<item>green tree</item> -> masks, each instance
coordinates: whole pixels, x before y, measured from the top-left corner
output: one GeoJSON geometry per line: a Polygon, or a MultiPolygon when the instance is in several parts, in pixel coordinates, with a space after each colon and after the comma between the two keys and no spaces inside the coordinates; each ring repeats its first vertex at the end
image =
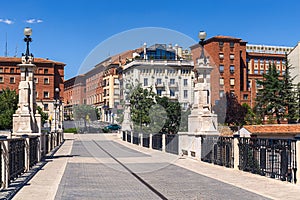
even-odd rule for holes
{"type": "Polygon", "coordinates": [[[285,72],[283,76],[283,86],[281,94],[283,102],[283,105],[287,108],[287,112],[285,113],[285,117],[287,118],[289,123],[295,123],[299,117],[299,106],[297,96],[297,90],[293,84],[293,79],[294,81],[295,77],[293,77],[292,78],[290,70],[293,68],[289,63],[289,59],[288,61],[287,55],[285,55],[285,68],[286,68],[285,72]]]}
{"type": "Polygon", "coordinates": [[[1,94],[0,95],[0,129],[12,129],[13,119],[13,115],[17,109],[18,100],[18,96],[15,90],[5,89],[3,89],[1,94]]]}
{"type": "Polygon", "coordinates": [[[257,117],[257,116],[253,110],[248,104],[244,103],[243,105],[242,103],[242,107],[246,110],[246,114],[244,118],[244,124],[249,125],[261,124],[262,122],[260,117],[257,117]]]}
{"type": "Polygon", "coordinates": [[[83,120],[84,122],[84,130],[87,130],[87,122],[97,120],[97,112],[96,108],[93,107],[89,105],[83,104],[82,105],[78,105],[74,106],[73,111],[74,109],[74,119],[77,120],[83,120]]]}
{"type": "Polygon", "coordinates": [[[152,88],[143,89],[139,84],[131,93],[130,97],[131,115],[131,119],[134,123],[134,130],[151,133],[149,132],[156,133],[154,132],[171,133],[175,134],[178,132],[181,120],[181,107],[179,102],[169,100],[167,97],[160,97],[153,92],[152,88]]]}
{"type": "Polygon", "coordinates": [[[44,112],[43,111],[41,107],[39,105],[37,108],[38,112],[41,116],[41,121],[42,125],[44,125],[46,121],[47,119],[48,121],[48,114],[44,112]]]}
{"type": "Polygon", "coordinates": [[[296,93],[293,87],[292,80],[295,79],[291,77],[290,72],[291,67],[288,62],[286,57],[286,69],[285,73],[281,79],[279,72],[277,72],[275,63],[270,64],[269,71],[268,73],[263,75],[263,80],[258,80],[257,83],[263,87],[259,90],[256,98],[256,102],[255,109],[258,115],[263,119],[267,115],[269,123],[274,123],[274,119],[279,125],[283,119],[287,118],[290,123],[294,121],[298,118],[298,106],[296,98],[296,93]]]}
{"type": "Polygon", "coordinates": [[[226,93],[213,108],[213,110],[218,116],[218,123],[224,124],[237,126],[242,125],[245,123],[244,121],[247,111],[243,106],[241,106],[237,99],[236,95],[232,93],[226,92],[226,93]]]}

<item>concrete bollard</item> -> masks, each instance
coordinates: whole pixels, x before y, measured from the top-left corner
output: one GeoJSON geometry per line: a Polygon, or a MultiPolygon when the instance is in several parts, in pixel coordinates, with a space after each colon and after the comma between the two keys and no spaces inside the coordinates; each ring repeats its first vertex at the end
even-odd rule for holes
{"type": "Polygon", "coordinates": [[[233,159],[234,168],[235,170],[239,170],[239,148],[238,144],[239,144],[238,138],[239,140],[239,135],[234,135],[233,148],[233,157],[234,161],[233,159]]]}

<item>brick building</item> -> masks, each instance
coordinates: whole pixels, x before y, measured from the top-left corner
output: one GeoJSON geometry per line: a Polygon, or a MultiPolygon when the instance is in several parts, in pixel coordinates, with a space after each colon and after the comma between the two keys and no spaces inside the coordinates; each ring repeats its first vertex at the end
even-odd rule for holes
{"type": "MultiPolygon", "coordinates": [[[[270,63],[275,63],[277,69],[281,76],[285,73],[285,54],[290,52],[293,48],[289,47],[278,46],[258,45],[250,45],[241,39],[227,36],[216,36],[206,40],[204,49],[206,56],[209,56],[210,61],[214,69],[211,74],[212,98],[212,103],[214,106],[217,102],[226,92],[235,94],[240,104],[246,103],[252,107],[255,105],[255,100],[257,92],[260,87],[257,83],[257,80],[262,79],[265,72],[267,74],[270,63]]],[[[200,48],[199,43],[191,47],[194,63],[200,55],[200,48]]]]}
{"type": "MultiPolygon", "coordinates": [[[[240,102],[241,98],[241,92],[247,89],[247,82],[246,78],[247,73],[246,64],[246,42],[241,39],[225,36],[215,36],[205,41],[205,53],[209,58],[211,64],[214,68],[211,74],[212,100],[212,104],[215,105],[220,98],[227,92],[234,93],[237,97],[240,102]]],[[[198,44],[191,47],[194,62],[196,63],[196,59],[200,57],[200,47],[198,44]]]]}
{"type": "MultiPolygon", "coordinates": [[[[36,86],[36,98],[37,106],[40,106],[44,112],[48,113],[49,117],[53,115],[54,109],[54,99],[59,98],[63,104],[64,100],[63,98],[64,84],[64,69],[65,65],[64,63],[40,58],[35,58],[33,64],[35,64],[37,68],[36,69],[34,79],[36,86]],[[59,88],[59,94],[55,92],[55,88],[59,88]]],[[[21,63],[21,58],[11,57],[0,57],[0,90],[8,88],[12,90],[16,90],[18,93],[18,88],[20,80],[20,70],[17,65],[21,63]]]]}

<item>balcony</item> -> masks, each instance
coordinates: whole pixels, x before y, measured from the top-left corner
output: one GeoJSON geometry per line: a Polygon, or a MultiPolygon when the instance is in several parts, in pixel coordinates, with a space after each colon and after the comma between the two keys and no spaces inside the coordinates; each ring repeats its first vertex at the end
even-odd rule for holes
{"type": "Polygon", "coordinates": [[[178,83],[177,82],[175,83],[169,83],[169,86],[168,84],[169,88],[178,88],[178,83]]]}
{"type": "Polygon", "coordinates": [[[164,89],[165,88],[165,84],[163,83],[155,83],[155,87],[158,88],[164,89]]]}

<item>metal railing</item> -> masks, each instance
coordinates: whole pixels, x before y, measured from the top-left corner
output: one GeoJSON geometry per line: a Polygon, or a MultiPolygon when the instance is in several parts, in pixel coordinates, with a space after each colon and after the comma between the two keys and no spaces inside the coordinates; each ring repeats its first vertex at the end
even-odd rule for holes
{"type": "Polygon", "coordinates": [[[292,182],[296,183],[296,170],[297,172],[296,163],[296,140],[288,139],[272,139],[250,138],[239,138],[239,169],[245,171],[266,176],[284,181],[292,182]]]}
{"type": "Polygon", "coordinates": [[[138,144],[140,143],[139,138],[139,133],[135,132],[133,132],[133,139],[132,143],[135,144],[139,145],[138,144]]]}
{"type": "Polygon", "coordinates": [[[9,155],[9,180],[13,180],[15,179],[23,173],[25,169],[25,140],[23,139],[13,139],[9,140],[9,149],[8,147],[9,155]]]}
{"type": "Polygon", "coordinates": [[[35,138],[29,138],[29,164],[30,168],[35,165],[38,161],[38,153],[39,149],[38,151],[39,145],[39,138],[37,137],[33,137],[35,138]]]}
{"type": "Polygon", "coordinates": [[[235,167],[234,166],[233,157],[234,159],[233,150],[233,144],[234,138],[232,137],[221,137],[223,136],[219,137],[217,142],[218,143],[214,144],[214,158],[213,160],[214,164],[231,168],[235,167]]]}
{"type": "Polygon", "coordinates": [[[166,152],[178,155],[178,135],[176,134],[165,134],[166,140],[165,139],[166,145],[165,143],[166,147],[166,152]]]}
{"type": "Polygon", "coordinates": [[[152,148],[158,150],[162,150],[162,134],[160,133],[156,133],[158,134],[153,134],[152,139],[152,148]]]}
{"type": "Polygon", "coordinates": [[[149,148],[150,146],[150,137],[149,139],[150,135],[150,134],[145,133],[144,135],[143,133],[143,139],[142,137],[143,143],[142,142],[143,146],[144,147],[145,147],[149,148]]]}
{"type": "Polygon", "coordinates": [[[3,153],[2,146],[2,142],[0,142],[0,159],[1,157],[0,162],[0,189],[3,183],[2,178],[2,161],[3,163],[2,158],[3,157],[2,154],[3,153]]]}

